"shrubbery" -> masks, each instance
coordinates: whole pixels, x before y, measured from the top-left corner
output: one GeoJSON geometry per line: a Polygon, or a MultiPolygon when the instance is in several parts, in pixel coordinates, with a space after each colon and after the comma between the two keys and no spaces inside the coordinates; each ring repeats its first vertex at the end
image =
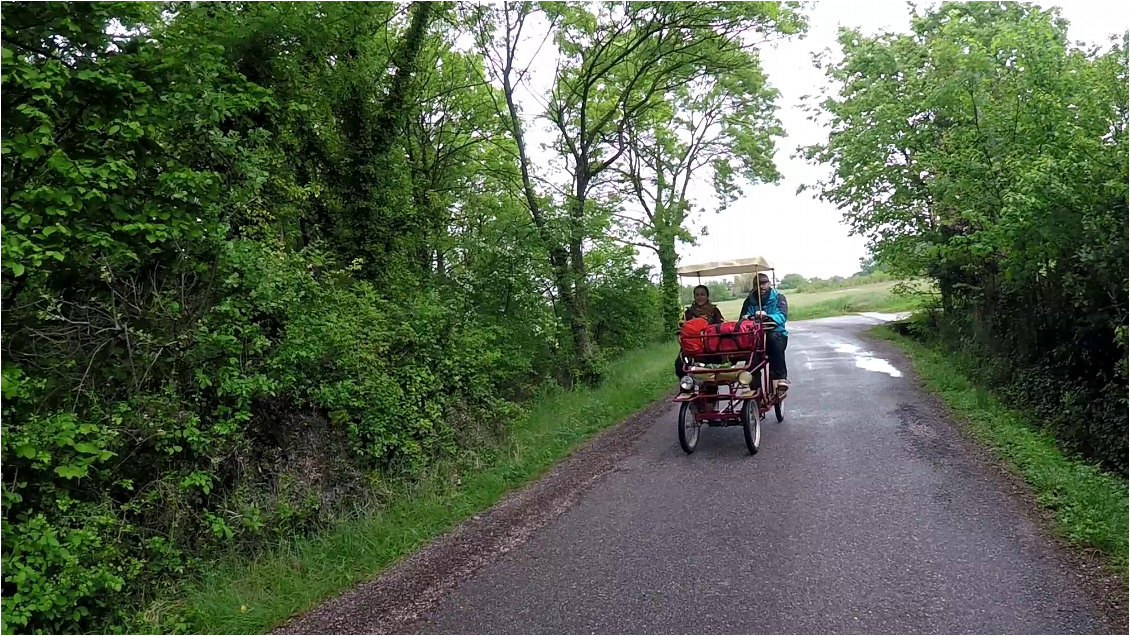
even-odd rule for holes
{"type": "MultiPolygon", "coordinates": [[[[503,432],[522,401],[546,382],[570,383],[575,362],[565,308],[558,307],[545,246],[530,240],[529,215],[512,185],[509,140],[497,132],[487,85],[456,92],[442,86],[479,77],[473,65],[434,34],[422,39],[430,12],[415,7],[408,22],[386,29],[396,5],[372,3],[297,6],[268,4],[12,3],[3,6],[3,632],[67,632],[141,628],[145,602],[220,554],[247,550],[320,527],[382,496],[384,480],[410,477],[503,432]],[[404,67],[426,57],[429,83],[389,76],[390,50],[404,67]],[[453,99],[446,107],[456,122],[421,119],[430,100],[453,99]]],[[[657,288],[626,254],[596,234],[586,247],[601,272],[590,280],[591,328],[604,356],[662,338],[657,288]]]]}
{"type": "Polygon", "coordinates": [[[120,595],[134,596],[162,578],[191,566],[191,557],[312,528],[330,519],[360,493],[369,474],[413,474],[438,457],[458,452],[461,427],[507,419],[514,407],[504,397],[538,379],[530,374],[537,352],[510,345],[502,328],[480,323],[458,301],[427,293],[400,304],[387,301],[364,281],[356,281],[321,254],[274,252],[251,240],[227,243],[216,266],[212,303],[185,293],[174,297],[210,305],[196,321],[180,323],[174,313],[160,321],[150,313],[146,331],[127,343],[108,338],[97,359],[84,360],[60,343],[52,358],[60,371],[82,367],[83,388],[68,384],[66,375],[30,366],[53,344],[37,334],[81,317],[73,312],[47,313],[40,323],[21,315],[21,342],[12,343],[14,359],[28,361],[4,369],[4,420],[5,526],[6,626],[64,630],[106,618],[120,595]]]}
{"type": "Polygon", "coordinates": [[[946,3],[912,18],[913,34],[882,34],[871,37],[845,28],[840,37],[844,60],[827,66],[829,76],[842,84],[818,106],[828,113],[832,132],[827,143],[808,149],[809,159],[830,163],[835,173],[822,187],[823,196],[841,206],[854,230],[869,237],[877,258],[903,276],[926,276],[936,282],[943,314],[933,325],[954,346],[968,349],[980,359],[983,376],[1040,415],[1066,447],[1125,475],[1127,468],[1127,408],[1128,232],[1127,219],[1128,149],[1127,32],[1104,48],[1079,49],[1067,41],[1067,24],[1054,11],[1017,3],[946,3]]]}

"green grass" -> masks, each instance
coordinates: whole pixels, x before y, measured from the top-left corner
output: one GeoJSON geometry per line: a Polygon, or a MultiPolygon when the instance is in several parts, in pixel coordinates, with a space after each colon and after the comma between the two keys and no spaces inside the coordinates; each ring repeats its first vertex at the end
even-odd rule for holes
{"type": "Polygon", "coordinates": [[[537,401],[522,419],[511,425],[506,440],[487,456],[483,465],[458,471],[438,471],[434,477],[412,485],[401,485],[389,505],[313,537],[296,539],[251,559],[230,560],[210,569],[208,576],[192,583],[177,600],[154,603],[148,613],[151,622],[167,630],[180,617],[189,617],[179,628],[196,633],[260,633],[348,587],[375,576],[388,565],[423,546],[464,519],[496,502],[500,497],[539,476],[590,436],[656,400],[674,385],[671,367],[677,347],[671,342],[627,354],[610,366],[607,380],[598,388],[556,392],[537,401]]]}
{"type": "MultiPolygon", "coordinates": [[[[902,296],[894,294],[894,289],[901,281],[889,281],[858,287],[806,293],[783,291],[788,298],[790,321],[837,316],[866,311],[889,312],[906,311],[918,308],[922,301],[921,296],[902,296]]],[[[716,303],[724,317],[731,320],[737,318],[745,298],[716,303]]]]}
{"type": "Polygon", "coordinates": [[[961,354],[947,353],[898,334],[886,326],[879,326],[872,333],[898,345],[909,357],[918,375],[930,389],[940,395],[951,409],[968,421],[970,430],[998,454],[1034,489],[1040,505],[1053,511],[1058,529],[1069,543],[1084,550],[1097,551],[1107,565],[1123,575],[1127,573],[1129,528],[1128,523],[1128,484],[1124,477],[1101,471],[1098,467],[1065,455],[1059,448],[1053,436],[1033,425],[1022,412],[1007,407],[989,391],[974,384],[961,370],[973,362],[961,354]]]}

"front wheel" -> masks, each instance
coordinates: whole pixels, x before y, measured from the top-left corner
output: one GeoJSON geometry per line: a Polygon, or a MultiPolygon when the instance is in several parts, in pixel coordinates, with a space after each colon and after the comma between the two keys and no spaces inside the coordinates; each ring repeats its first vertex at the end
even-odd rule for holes
{"type": "Polygon", "coordinates": [[[680,445],[685,453],[689,455],[694,452],[699,439],[701,426],[695,419],[694,414],[691,410],[692,406],[692,402],[683,402],[680,409],[678,425],[678,434],[680,445]]]}
{"type": "Polygon", "coordinates": [[[784,418],[782,407],[782,403],[778,400],[774,406],[774,410],[776,418],[778,423],[782,422],[784,418]]]}
{"type": "Polygon", "coordinates": [[[751,455],[755,454],[759,451],[761,433],[760,418],[753,400],[745,400],[741,412],[741,420],[745,439],[747,447],[751,455]]]}

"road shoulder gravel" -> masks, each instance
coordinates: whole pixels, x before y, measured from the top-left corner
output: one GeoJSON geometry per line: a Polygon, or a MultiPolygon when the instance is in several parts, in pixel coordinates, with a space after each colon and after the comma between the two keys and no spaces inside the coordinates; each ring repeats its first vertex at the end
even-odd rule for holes
{"type": "Polygon", "coordinates": [[[375,579],[354,588],[285,623],[272,632],[279,634],[367,633],[398,633],[441,598],[443,594],[498,557],[520,547],[534,532],[565,512],[601,477],[615,470],[618,463],[631,452],[636,440],[671,408],[668,395],[619,423],[599,433],[550,470],[545,476],[508,495],[492,507],[468,519],[426,547],[392,566],[375,579]]]}

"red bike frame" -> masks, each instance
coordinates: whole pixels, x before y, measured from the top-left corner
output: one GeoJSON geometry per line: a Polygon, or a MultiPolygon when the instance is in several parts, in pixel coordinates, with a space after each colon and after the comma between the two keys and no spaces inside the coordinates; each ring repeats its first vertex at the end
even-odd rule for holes
{"type": "MultiPolygon", "coordinates": [[[[733,380],[725,381],[697,381],[696,389],[689,393],[681,391],[672,401],[677,402],[695,402],[694,419],[696,424],[703,421],[713,424],[732,424],[741,419],[740,411],[746,401],[754,400],[757,406],[758,418],[762,418],[781,399],[770,388],[765,330],[760,315],[755,322],[755,329],[749,335],[753,345],[752,349],[731,351],[718,354],[705,354],[722,360],[744,355],[746,364],[743,368],[713,368],[695,365],[693,359],[680,350],[680,357],[684,364],[684,372],[689,375],[714,374],[734,374],[733,380]],[[742,371],[749,371],[755,381],[748,387],[741,385],[736,376],[742,371]],[[727,394],[705,393],[703,388],[727,386],[727,394]],[[727,402],[722,409],[717,408],[722,401],[727,402]],[[708,405],[715,408],[710,409],[702,408],[708,405]]],[[[720,338],[713,334],[699,336],[703,341],[705,351],[706,338],[720,338]]]]}

